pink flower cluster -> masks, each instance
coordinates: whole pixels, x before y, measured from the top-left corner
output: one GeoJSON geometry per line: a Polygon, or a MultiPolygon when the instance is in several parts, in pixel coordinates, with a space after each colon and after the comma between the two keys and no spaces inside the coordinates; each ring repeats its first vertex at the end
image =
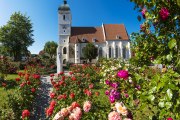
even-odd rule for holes
{"type": "Polygon", "coordinates": [[[63,108],[57,113],[53,119],[54,120],[64,120],[67,116],[69,119],[70,120],[80,120],[82,115],[82,111],[79,104],[76,102],[74,102],[71,104],[72,105],[66,108],[63,108]]]}
{"type": "Polygon", "coordinates": [[[162,9],[161,7],[160,13],[159,11],[160,16],[163,21],[165,20],[169,17],[169,13],[170,14],[168,9],[164,7],[162,9]]]}
{"type": "Polygon", "coordinates": [[[146,8],[143,8],[141,12],[142,15],[144,19],[146,18],[145,13],[147,12],[146,8]]]}

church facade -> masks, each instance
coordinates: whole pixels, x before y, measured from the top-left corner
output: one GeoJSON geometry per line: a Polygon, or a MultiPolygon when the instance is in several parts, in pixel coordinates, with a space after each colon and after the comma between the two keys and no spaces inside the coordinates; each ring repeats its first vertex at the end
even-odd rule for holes
{"type": "Polygon", "coordinates": [[[72,24],[72,17],[70,8],[66,0],[64,0],[64,2],[58,9],[58,15],[59,41],[57,51],[57,72],[60,72],[64,70],[62,68],[67,62],[72,63],[84,63],[85,61],[83,58],[83,49],[86,45],[88,43],[93,43],[98,49],[98,55],[96,59],[95,59],[91,61],[96,62],[99,58],[103,57],[108,58],[120,58],[127,59],[131,57],[130,42],[128,34],[124,25],[122,24],[102,24],[101,26],[95,27],[74,27],[70,24],[72,24]]]}

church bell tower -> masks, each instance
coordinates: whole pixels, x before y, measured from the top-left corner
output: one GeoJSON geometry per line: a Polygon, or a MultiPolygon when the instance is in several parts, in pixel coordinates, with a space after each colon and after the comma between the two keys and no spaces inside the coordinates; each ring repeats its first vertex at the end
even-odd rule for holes
{"type": "Polygon", "coordinates": [[[58,27],[59,31],[58,34],[59,38],[57,52],[57,73],[62,72],[63,70],[63,64],[67,64],[65,63],[69,61],[69,40],[71,33],[71,28],[72,18],[70,9],[69,5],[68,5],[66,0],[62,1],[64,2],[58,9],[58,27]]]}

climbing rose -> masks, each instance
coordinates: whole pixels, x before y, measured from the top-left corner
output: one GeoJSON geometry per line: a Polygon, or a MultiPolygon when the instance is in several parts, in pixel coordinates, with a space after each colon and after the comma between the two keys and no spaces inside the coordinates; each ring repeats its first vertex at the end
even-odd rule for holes
{"type": "Polygon", "coordinates": [[[141,12],[141,13],[143,17],[144,19],[145,17],[145,13],[147,12],[146,8],[143,8],[141,12]]]}
{"type": "Polygon", "coordinates": [[[129,75],[128,72],[129,71],[124,70],[120,70],[117,74],[118,77],[120,78],[127,79],[129,75]]]}
{"type": "Polygon", "coordinates": [[[162,7],[159,13],[162,20],[166,20],[168,17],[170,13],[169,12],[167,8],[163,7],[163,9],[162,7]]]}
{"type": "Polygon", "coordinates": [[[168,120],[174,120],[170,117],[168,118],[166,119],[168,120]]]}
{"type": "Polygon", "coordinates": [[[120,113],[118,113],[114,111],[112,112],[110,112],[108,116],[108,120],[122,120],[119,114],[120,113]]]}
{"type": "Polygon", "coordinates": [[[27,110],[23,110],[22,115],[22,119],[23,119],[30,116],[30,112],[27,110]]]}
{"type": "Polygon", "coordinates": [[[91,106],[92,106],[90,101],[86,101],[83,106],[83,110],[86,112],[89,112],[90,108],[91,110],[91,106]]]}

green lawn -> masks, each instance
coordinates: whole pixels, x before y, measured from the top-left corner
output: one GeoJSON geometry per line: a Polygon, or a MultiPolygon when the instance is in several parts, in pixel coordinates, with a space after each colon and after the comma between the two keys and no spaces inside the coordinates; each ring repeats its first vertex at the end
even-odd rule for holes
{"type": "Polygon", "coordinates": [[[15,89],[19,88],[18,87],[15,81],[15,77],[16,78],[19,76],[16,74],[8,74],[8,76],[4,79],[6,79],[7,87],[6,88],[2,87],[0,87],[0,110],[2,107],[6,102],[8,97],[8,93],[13,93],[15,89]]]}

